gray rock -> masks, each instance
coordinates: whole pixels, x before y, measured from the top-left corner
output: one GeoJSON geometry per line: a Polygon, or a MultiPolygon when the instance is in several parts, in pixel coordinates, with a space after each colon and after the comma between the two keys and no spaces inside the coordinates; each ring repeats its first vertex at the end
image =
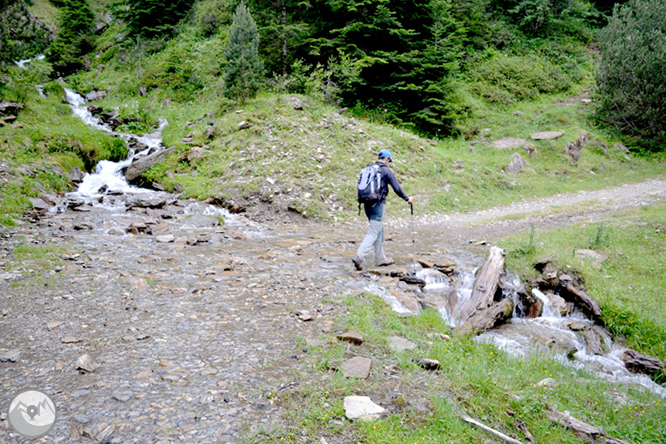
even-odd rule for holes
{"type": "Polygon", "coordinates": [[[363,396],[348,396],[344,398],[343,404],[346,417],[351,420],[372,420],[380,418],[385,411],[385,409],[373,402],[369,397],[363,396]]]}
{"type": "Polygon", "coordinates": [[[10,350],[0,349],[0,362],[17,362],[20,357],[20,350],[16,349],[10,350]]]}
{"type": "Polygon", "coordinates": [[[68,176],[71,181],[75,183],[80,183],[83,179],[85,175],[85,172],[82,172],[78,166],[71,168],[68,173],[68,176]]]}
{"type": "Polygon", "coordinates": [[[423,369],[431,371],[440,370],[441,366],[440,362],[437,360],[425,358],[414,358],[413,361],[414,362],[421,366],[423,369]]]}
{"type": "Polygon", "coordinates": [[[126,391],[124,392],[117,392],[112,395],[112,398],[117,401],[122,402],[126,402],[133,398],[134,397],[134,393],[130,391],[126,391]]]}
{"type": "Polygon", "coordinates": [[[527,156],[532,156],[538,153],[535,145],[529,142],[528,143],[524,143],[526,144],[522,147],[526,150],[525,151],[527,156]]]}
{"type": "Polygon", "coordinates": [[[21,111],[24,107],[20,103],[14,102],[0,101],[0,116],[15,115],[21,111]]]}
{"type": "Polygon", "coordinates": [[[219,219],[215,217],[202,215],[195,215],[186,219],[186,224],[200,228],[204,228],[215,227],[219,225],[220,223],[219,219]]]}
{"type": "Polygon", "coordinates": [[[410,341],[404,338],[396,336],[392,336],[388,338],[388,343],[389,347],[394,351],[398,352],[415,349],[417,345],[410,341]]]}
{"type": "Polygon", "coordinates": [[[496,149],[502,150],[505,149],[513,149],[522,147],[527,141],[526,139],[510,137],[504,137],[506,138],[499,139],[491,142],[491,146],[496,149]]]}
{"type": "Polygon", "coordinates": [[[237,126],[238,130],[250,128],[253,125],[249,122],[244,120],[245,121],[241,121],[237,126]]]}
{"type": "Polygon", "coordinates": [[[83,341],[82,339],[70,336],[68,336],[66,337],[61,338],[61,342],[67,344],[72,344],[84,342],[83,341]]]}
{"type": "Polygon", "coordinates": [[[562,136],[564,133],[560,131],[547,131],[543,132],[538,132],[531,135],[532,140],[549,140],[556,139],[562,136]]]}
{"type": "Polygon", "coordinates": [[[527,164],[526,160],[518,153],[512,154],[510,163],[504,168],[505,172],[516,175],[520,173],[527,164]]]}
{"type": "Polygon", "coordinates": [[[340,369],[345,377],[350,378],[357,378],[366,379],[369,375],[372,363],[372,359],[365,357],[357,356],[346,361],[341,365],[340,369]]]}
{"type": "Polygon", "coordinates": [[[603,262],[607,260],[606,256],[593,250],[587,249],[579,249],[574,251],[574,255],[575,257],[584,261],[591,261],[595,267],[600,267],[603,262]]]}
{"type": "Polygon", "coordinates": [[[651,356],[645,355],[636,351],[631,349],[627,349],[619,357],[624,361],[627,368],[632,371],[649,375],[653,375],[666,368],[666,364],[658,359],[651,356]]]}
{"type": "Polygon", "coordinates": [[[45,211],[49,209],[51,205],[50,205],[42,199],[38,198],[28,198],[32,205],[34,209],[41,212],[45,211]]]}
{"type": "Polygon", "coordinates": [[[140,158],[132,162],[129,166],[125,174],[126,179],[130,182],[134,182],[149,168],[162,161],[171,154],[175,152],[176,147],[169,147],[171,148],[162,149],[152,154],[140,158]]]}
{"type": "Polygon", "coordinates": [[[101,365],[93,359],[89,354],[85,354],[78,358],[76,365],[76,370],[77,370],[83,373],[87,372],[90,373],[94,372],[101,365]]]}
{"type": "Polygon", "coordinates": [[[206,152],[206,150],[204,147],[196,146],[190,149],[187,156],[187,160],[190,161],[203,158],[206,152]]]}
{"type": "Polygon", "coordinates": [[[86,101],[90,102],[98,100],[105,98],[107,94],[106,91],[91,90],[87,95],[86,93],[85,97],[86,101]]]}
{"type": "Polygon", "coordinates": [[[126,203],[129,208],[162,208],[167,204],[168,198],[164,195],[151,194],[147,195],[143,194],[139,194],[130,196],[126,199],[126,203]]]}
{"type": "Polygon", "coordinates": [[[169,243],[174,242],[175,238],[174,235],[168,234],[166,235],[161,235],[156,237],[156,241],[159,243],[169,243]]]}

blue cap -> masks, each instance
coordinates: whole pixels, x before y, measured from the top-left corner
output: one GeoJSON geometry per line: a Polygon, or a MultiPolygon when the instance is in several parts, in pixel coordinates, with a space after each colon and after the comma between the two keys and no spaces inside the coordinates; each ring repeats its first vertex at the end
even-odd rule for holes
{"type": "Polygon", "coordinates": [[[382,149],[378,154],[378,158],[388,158],[390,163],[391,161],[392,163],[392,156],[390,151],[385,149],[382,149]]]}

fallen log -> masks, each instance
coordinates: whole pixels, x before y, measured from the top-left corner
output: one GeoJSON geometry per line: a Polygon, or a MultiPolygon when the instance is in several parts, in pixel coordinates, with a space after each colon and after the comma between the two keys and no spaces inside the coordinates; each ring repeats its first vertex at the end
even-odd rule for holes
{"type": "Polygon", "coordinates": [[[499,280],[503,272],[506,252],[498,247],[492,246],[490,250],[488,258],[482,267],[475,281],[472,289],[472,293],[469,299],[460,309],[459,314],[459,318],[463,323],[472,317],[478,311],[488,308],[493,302],[494,296],[498,289],[499,280]]]}
{"type": "Polygon", "coordinates": [[[599,324],[603,326],[603,321],[601,318],[601,310],[597,301],[588,295],[583,290],[575,288],[575,287],[569,284],[564,287],[565,291],[561,291],[560,295],[566,300],[573,303],[580,308],[589,316],[599,324]]]}
{"type": "Polygon", "coordinates": [[[495,303],[490,307],[486,309],[478,311],[470,318],[461,325],[460,330],[463,334],[472,333],[480,334],[505,322],[512,314],[514,306],[512,299],[506,298],[500,301],[495,303]]]}
{"type": "Polygon", "coordinates": [[[643,354],[631,349],[626,349],[619,357],[625,364],[628,369],[634,372],[641,373],[651,376],[653,376],[658,372],[666,368],[666,364],[658,359],[648,355],[643,354]]]}
{"type": "Polygon", "coordinates": [[[132,162],[127,169],[125,176],[128,182],[133,182],[140,178],[140,177],[146,170],[167,157],[176,150],[175,146],[170,148],[163,149],[144,157],[142,157],[132,162]]]}
{"type": "Polygon", "coordinates": [[[590,425],[571,416],[568,411],[562,412],[553,409],[547,408],[546,413],[548,419],[569,429],[573,430],[576,435],[587,442],[592,443],[623,444],[629,444],[628,442],[614,438],[608,436],[604,430],[590,425]]]}
{"type": "Polygon", "coordinates": [[[502,433],[483,424],[464,414],[460,416],[463,420],[491,434],[509,444],[522,444],[522,442],[512,438],[502,433]]]}

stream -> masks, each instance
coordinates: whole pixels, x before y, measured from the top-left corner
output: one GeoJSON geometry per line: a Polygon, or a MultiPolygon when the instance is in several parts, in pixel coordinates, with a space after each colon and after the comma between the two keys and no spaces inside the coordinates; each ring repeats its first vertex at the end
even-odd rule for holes
{"type": "MultiPolygon", "coordinates": [[[[149,136],[115,133],[90,114],[81,95],[66,91],[74,114],[96,128],[148,147],[120,162],[101,161],[94,173],[85,176],[77,191],[67,194],[40,222],[7,235],[6,252],[20,245],[43,246],[55,241],[59,246],[42,257],[26,259],[1,276],[0,285],[0,328],[3,348],[19,351],[17,361],[0,363],[0,375],[5,384],[0,403],[7,403],[10,391],[34,386],[53,394],[59,411],[51,442],[68,442],[83,437],[105,442],[238,442],[242,433],[280,424],[279,408],[265,394],[283,389],[310,347],[338,333],[332,319],[345,314],[345,306],[327,301],[367,290],[380,296],[399,313],[415,313],[400,301],[399,292],[413,291],[395,278],[354,272],[350,259],[365,231],[364,224],[324,227],[310,223],[261,224],[195,200],[182,200],[172,194],[130,186],[121,174],[134,157],[162,147],[160,134],[166,120],[149,136]],[[77,362],[85,353],[98,365],[93,371],[77,370],[77,362]],[[293,313],[306,313],[313,320],[305,322],[293,313]]],[[[630,373],[617,356],[623,348],[606,338],[603,356],[590,352],[581,331],[592,322],[577,312],[561,316],[549,297],[537,295],[545,304],[541,317],[522,318],[518,309],[508,324],[478,336],[476,341],[493,343],[510,354],[551,353],[556,361],[595,372],[601,377],[620,383],[638,384],[664,397],[664,390],[647,377],[630,373]],[[559,351],[552,343],[565,342],[577,350],[572,354],[559,351]]],[[[428,246],[417,245],[419,256],[431,258],[447,257],[457,264],[453,278],[413,264],[411,231],[388,227],[388,248],[401,266],[427,282],[421,293],[434,300],[441,315],[454,327],[456,307],[444,298],[455,287],[459,306],[471,292],[475,274],[485,259],[467,251],[454,249],[440,232],[420,232],[419,239],[428,239],[428,246]]],[[[506,287],[519,286],[518,276],[505,275],[506,287]]]]}

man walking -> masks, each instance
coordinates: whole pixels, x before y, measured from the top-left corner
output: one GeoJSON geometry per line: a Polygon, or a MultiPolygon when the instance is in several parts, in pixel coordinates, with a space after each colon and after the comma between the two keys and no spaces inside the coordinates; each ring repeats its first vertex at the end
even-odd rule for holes
{"type": "Polygon", "coordinates": [[[390,184],[396,194],[409,203],[413,205],[414,197],[407,197],[402,190],[392,170],[388,167],[388,163],[392,162],[392,156],[390,150],[381,150],[378,154],[378,160],[375,164],[379,166],[379,172],[381,175],[381,183],[379,189],[379,197],[376,201],[364,203],[365,213],[369,221],[369,228],[367,233],[357,251],[356,255],[352,260],[356,269],[363,270],[362,264],[374,246],[375,258],[375,265],[380,266],[387,266],[394,263],[393,259],[385,256],[383,249],[383,223],[384,219],[386,198],[389,193],[388,185],[390,184]]]}

